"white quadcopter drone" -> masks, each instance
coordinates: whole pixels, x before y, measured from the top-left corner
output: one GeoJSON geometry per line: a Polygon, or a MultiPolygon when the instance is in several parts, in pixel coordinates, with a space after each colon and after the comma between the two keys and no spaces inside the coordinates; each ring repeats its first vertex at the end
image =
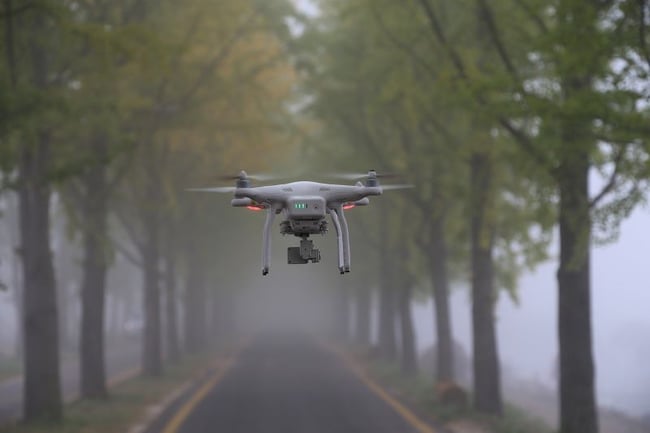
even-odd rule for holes
{"type": "Polygon", "coordinates": [[[350,271],[350,246],[348,225],[344,214],[344,210],[369,204],[368,196],[379,196],[386,190],[408,188],[412,185],[394,185],[380,186],[378,178],[380,177],[374,169],[365,174],[339,175],[350,180],[365,178],[365,184],[359,181],[354,185],[343,185],[301,181],[284,184],[254,187],[250,183],[250,179],[266,180],[264,176],[250,176],[244,171],[232,179],[236,180],[236,187],[195,188],[188,191],[233,193],[234,197],[231,202],[232,207],[243,207],[257,211],[266,210],[266,218],[263,234],[262,265],[262,275],[268,275],[270,260],[271,227],[276,215],[282,213],[284,218],[280,226],[282,235],[294,235],[301,238],[300,247],[288,247],[288,264],[297,264],[316,263],[320,261],[320,251],[314,248],[313,241],[308,239],[311,234],[325,234],[327,230],[326,214],[330,215],[337,233],[338,255],[338,270],[343,274],[350,271]]]}

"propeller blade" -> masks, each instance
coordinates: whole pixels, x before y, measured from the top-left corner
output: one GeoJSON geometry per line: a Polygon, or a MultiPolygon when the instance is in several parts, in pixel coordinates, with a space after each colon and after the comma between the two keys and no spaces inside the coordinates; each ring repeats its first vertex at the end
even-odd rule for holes
{"type": "MultiPolygon", "coordinates": [[[[364,173],[328,173],[324,175],[327,177],[335,178],[352,181],[357,180],[367,179],[369,176],[368,172],[364,173]]],[[[395,178],[402,177],[402,175],[398,173],[385,172],[387,173],[376,173],[376,178],[381,179],[395,178]]]]}
{"type": "Polygon", "coordinates": [[[240,179],[240,175],[217,175],[219,176],[215,176],[214,179],[222,181],[229,181],[236,180],[240,179]]]}
{"type": "Polygon", "coordinates": [[[340,179],[353,181],[354,180],[359,180],[367,177],[367,173],[328,173],[324,175],[327,177],[340,179]]]}
{"type": "MultiPolygon", "coordinates": [[[[264,173],[258,174],[245,174],[245,178],[247,179],[265,182],[266,181],[276,180],[286,178],[285,176],[281,176],[272,174],[264,173]]],[[[215,179],[221,181],[233,181],[241,179],[241,173],[236,175],[224,175],[216,176],[215,179]]]]}
{"type": "Polygon", "coordinates": [[[192,188],[186,189],[186,191],[193,192],[206,192],[227,193],[231,193],[235,191],[237,187],[212,187],[208,188],[192,188]]]}
{"type": "Polygon", "coordinates": [[[254,180],[263,182],[275,180],[283,179],[284,177],[278,175],[268,174],[255,174],[251,175],[248,175],[248,178],[254,180]]]}
{"type": "Polygon", "coordinates": [[[412,184],[396,184],[392,185],[381,185],[382,190],[393,190],[408,189],[413,188],[416,186],[412,184]]]}

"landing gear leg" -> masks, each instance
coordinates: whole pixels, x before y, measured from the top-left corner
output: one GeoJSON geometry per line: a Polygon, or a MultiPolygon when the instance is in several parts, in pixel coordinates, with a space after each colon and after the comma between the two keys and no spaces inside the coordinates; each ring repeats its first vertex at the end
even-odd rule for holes
{"type": "Polygon", "coordinates": [[[272,224],[276,213],[274,208],[270,207],[267,210],[266,219],[264,227],[263,238],[262,265],[262,275],[265,276],[269,273],[270,259],[271,250],[270,249],[272,224]]]}
{"type": "Polygon", "coordinates": [[[345,274],[344,251],[344,244],[341,225],[338,216],[336,209],[330,209],[330,212],[329,212],[336,230],[337,237],[338,253],[338,267],[341,274],[345,274]]]}

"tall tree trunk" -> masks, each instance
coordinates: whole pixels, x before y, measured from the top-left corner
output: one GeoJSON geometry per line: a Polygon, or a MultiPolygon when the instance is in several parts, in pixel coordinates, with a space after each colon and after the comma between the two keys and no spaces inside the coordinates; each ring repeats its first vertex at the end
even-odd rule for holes
{"type": "Polygon", "coordinates": [[[158,219],[151,214],[146,224],[146,241],[142,252],[144,276],[144,337],[142,365],[144,375],[157,377],[162,375],[161,321],[160,291],[159,278],[159,262],[160,258],[159,243],[159,226],[158,219]]]}
{"type": "Polygon", "coordinates": [[[166,330],[168,357],[170,362],[177,362],[180,358],[180,352],[178,328],[177,289],[176,264],[174,257],[173,246],[171,242],[168,242],[166,247],[165,262],[165,278],[166,300],[166,330]]]}
{"type": "Polygon", "coordinates": [[[391,268],[383,267],[381,271],[381,278],[379,284],[379,342],[379,346],[381,354],[386,360],[392,360],[396,359],[397,349],[395,322],[395,296],[392,281],[391,268]]]}
{"type": "Polygon", "coordinates": [[[474,396],[474,408],[481,412],[497,415],[501,415],[503,411],[500,377],[500,369],[497,346],[494,309],[496,301],[496,295],[493,285],[494,274],[492,253],[494,230],[487,214],[491,195],[491,163],[489,155],[482,153],[474,153],[471,159],[471,246],[472,268],[472,301],[474,396]]]}
{"type": "Polygon", "coordinates": [[[13,0],[3,0],[4,8],[7,16],[3,17],[5,30],[5,45],[6,49],[5,51],[11,87],[15,89],[17,82],[16,62],[14,36],[14,18],[11,12],[13,9],[13,0]]]}
{"type": "Polygon", "coordinates": [[[8,204],[8,208],[4,216],[6,224],[9,228],[9,233],[12,250],[11,258],[12,288],[12,297],[15,313],[16,320],[15,325],[15,357],[19,360],[23,361],[23,349],[24,333],[23,322],[24,318],[23,297],[23,288],[20,246],[20,219],[19,196],[7,195],[8,204]]]}
{"type": "Polygon", "coordinates": [[[105,348],[105,294],[107,267],[106,243],[108,239],[107,213],[109,196],[105,160],[107,150],[104,138],[98,138],[95,145],[96,156],[101,160],[85,171],[83,178],[84,186],[82,210],[84,252],[81,297],[80,363],[81,381],[80,392],[82,398],[97,399],[105,399],[108,395],[106,383],[105,348]]]}
{"type": "MultiPolygon", "coordinates": [[[[49,131],[41,129],[36,132],[34,143],[24,143],[21,149],[19,167],[19,183],[21,250],[23,262],[24,304],[24,417],[26,421],[43,420],[59,421],[63,416],[59,367],[59,344],[56,287],[50,242],[50,216],[49,209],[51,192],[48,177],[51,146],[49,131]]],[[[42,45],[45,23],[43,16],[37,15],[31,23],[30,50],[33,87],[38,90],[45,90],[48,86],[48,53],[42,45]]]]}
{"type": "Polygon", "coordinates": [[[430,239],[430,264],[435,314],[435,331],[437,338],[436,380],[440,382],[454,380],[453,340],[449,301],[449,285],[447,265],[448,259],[448,252],[445,235],[444,224],[444,217],[440,216],[432,220],[430,239]]]}
{"type": "Polygon", "coordinates": [[[355,291],[356,299],[355,305],[356,309],[355,338],[357,343],[364,346],[368,346],[370,343],[370,314],[371,292],[370,287],[362,283],[357,286],[355,291]]]}
{"type": "Polygon", "coordinates": [[[417,361],[414,326],[411,307],[412,293],[412,289],[411,285],[405,278],[401,278],[402,282],[399,293],[399,307],[401,338],[401,353],[400,364],[402,373],[408,376],[414,376],[417,372],[417,361]]]}
{"type": "MultiPolygon", "coordinates": [[[[559,226],[560,230],[560,263],[557,275],[559,290],[559,312],[558,321],[560,368],[560,432],[565,433],[598,433],[598,420],[595,393],[594,367],[591,324],[590,270],[590,242],[591,226],[589,205],[588,178],[590,162],[588,152],[574,151],[567,149],[567,157],[561,167],[560,184],[559,226]]],[[[571,146],[571,137],[569,137],[566,146],[571,146]]]]}
{"type": "Polygon", "coordinates": [[[35,146],[25,144],[21,150],[19,195],[20,207],[21,250],[23,262],[24,302],[24,417],[26,421],[43,420],[59,421],[62,417],[62,407],[59,371],[59,344],[56,290],[49,235],[50,225],[49,207],[50,201],[50,190],[47,179],[48,165],[50,154],[50,139],[47,133],[39,132],[35,146]]]}
{"type": "MultiPolygon", "coordinates": [[[[378,328],[379,348],[381,356],[385,359],[389,360],[393,360],[397,357],[396,326],[396,302],[393,284],[393,273],[395,267],[393,263],[394,258],[387,230],[381,230],[380,235],[379,274],[379,313],[378,328]]],[[[380,227],[388,227],[388,214],[385,212],[380,212],[380,227]]]]}
{"type": "MultiPolygon", "coordinates": [[[[566,110],[561,119],[560,163],[556,178],[559,190],[560,263],[557,274],[558,286],[558,309],[559,365],[560,433],[595,433],[599,432],[593,352],[591,316],[590,250],[592,224],[590,215],[589,174],[592,152],[596,147],[593,136],[593,120],[572,110],[566,110]]],[[[594,89],[600,61],[610,62],[601,58],[602,46],[600,40],[603,32],[599,29],[602,14],[609,6],[604,2],[587,2],[561,1],[559,5],[558,26],[561,33],[560,42],[567,53],[582,51],[594,54],[591,61],[577,63],[570,68],[562,68],[560,77],[565,107],[573,106],[600,92],[594,89]]]]}
{"type": "Polygon", "coordinates": [[[388,360],[392,360],[396,358],[397,347],[395,325],[394,294],[389,282],[385,281],[380,283],[379,316],[379,346],[382,357],[388,360]]]}

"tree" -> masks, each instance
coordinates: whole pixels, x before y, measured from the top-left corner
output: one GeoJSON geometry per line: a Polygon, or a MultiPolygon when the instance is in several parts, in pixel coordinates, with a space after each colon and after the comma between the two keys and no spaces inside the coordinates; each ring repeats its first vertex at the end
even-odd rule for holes
{"type": "MultiPolygon", "coordinates": [[[[636,102],[644,97],[643,92],[628,86],[623,77],[646,76],[635,54],[643,50],[645,37],[630,39],[624,30],[631,20],[618,12],[629,7],[630,2],[612,3],[588,3],[569,0],[559,1],[549,9],[534,2],[514,2],[516,13],[521,15],[523,25],[516,27],[517,35],[511,34],[504,25],[499,25],[499,15],[493,11],[506,5],[476,1],[476,7],[485,23],[493,55],[500,63],[501,69],[495,69],[480,81],[471,75],[467,60],[447,37],[430,2],[418,0],[428,18],[432,32],[445,51],[460,80],[471,86],[484,84],[473,89],[473,99],[482,107],[491,106],[495,125],[508,132],[524,154],[538,164],[538,171],[547,171],[536,181],[552,179],[558,198],[558,221],[560,228],[560,261],[558,269],[560,358],[560,427],[562,432],[598,432],[591,333],[589,255],[593,221],[611,227],[627,214],[640,197],[638,183],[646,177],[646,150],[647,130],[640,125],[647,116],[636,102]],[[609,178],[600,192],[590,197],[588,184],[589,173],[595,168],[611,167],[609,178]],[[614,59],[627,65],[619,73],[613,65],[614,59]],[[614,198],[598,210],[597,205],[614,192],[614,198]]],[[[637,20],[633,28],[642,28],[637,20]]]]}
{"type": "MultiPolygon", "coordinates": [[[[50,222],[49,211],[51,192],[51,179],[54,124],[46,120],[47,110],[42,110],[29,120],[40,126],[17,131],[17,141],[21,142],[17,150],[18,191],[20,212],[21,254],[23,265],[24,299],[24,369],[25,383],[24,416],[27,421],[42,419],[58,421],[62,416],[62,409],[59,373],[59,358],[58,323],[55,282],[49,235],[50,222]]],[[[57,49],[50,45],[51,39],[59,30],[57,21],[52,21],[43,9],[37,8],[24,15],[21,20],[29,31],[27,35],[8,35],[9,52],[15,53],[14,47],[19,45],[27,50],[26,58],[9,60],[14,90],[20,86],[31,90],[35,103],[40,99],[56,105],[56,100],[50,92],[56,85],[50,78],[57,68],[57,49]],[[17,73],[19,63],[27,78],[18,82],[17,73]]],[[[10,21],[7,30],[10,34],[13,29],[10,21]]],[[[10,8],[12,3],[4,4],[10,8]]]]}

